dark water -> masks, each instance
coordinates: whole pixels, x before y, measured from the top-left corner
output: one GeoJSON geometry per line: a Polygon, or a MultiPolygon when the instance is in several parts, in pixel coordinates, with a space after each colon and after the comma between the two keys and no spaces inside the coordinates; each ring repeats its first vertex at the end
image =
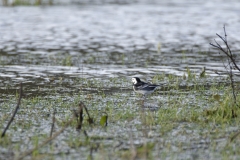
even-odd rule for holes
{"type": "Polygon", "coordinates": [[[90,78],[146,76],[150,78],[156,74],[164,73],[178,75],[182,76],[188,67],[193,71],[197,73],[205,66],[209,75],[214,76],[218,76],[217,72],[225,71],[222,62],[223,57],[213,50],[209,43],[213,41],[216,37],[215,33],[223,34],[223,26],[225,23],[227,31],[229,43],[234,53],[238,54],[240,48],[239,44],[240,40],[240,16],[240,4],[236,1],[218,3],[216,8],[216,1],[205,2],[199,1],[189,2],[183,1],[159,2],[154,1],[147,3],[134,3],[123,5],[116,4],[94,5],[79,5],[32,7],[28,6],[24,7],[0,7],[0,81],[1,87],[14,86],[20,82],[31,83],[39,85],[43,85],[49,81],[49,77],[64,77],[70,79],[74,77],[90,78]]]}

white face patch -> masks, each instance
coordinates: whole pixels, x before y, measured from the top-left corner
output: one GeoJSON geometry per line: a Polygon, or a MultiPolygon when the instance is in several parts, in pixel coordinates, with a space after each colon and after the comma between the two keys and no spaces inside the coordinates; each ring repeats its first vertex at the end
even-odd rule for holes
{"type": "Polygon", "coordinates": [[[132,82],[135,84],[137,84],[137,82],[136,78],[132,78],[132,82]]]}

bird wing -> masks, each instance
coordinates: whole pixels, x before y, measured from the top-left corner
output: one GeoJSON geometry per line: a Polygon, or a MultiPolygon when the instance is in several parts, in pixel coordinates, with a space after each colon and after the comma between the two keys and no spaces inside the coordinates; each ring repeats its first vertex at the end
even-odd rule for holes
{"type": "Polygon", "coordinates": [[[160,85],[156,85],[147,83],[142,83],[141,85],[137,86],[138,89],[151,88],[155,88],[159,86],[160,85]]]}
{"type": "Polygon", "coordinates": [[[136,87],[139,89],[143,89],[149,86],[149,84],[145,83],[139,86],[136,87]]]}

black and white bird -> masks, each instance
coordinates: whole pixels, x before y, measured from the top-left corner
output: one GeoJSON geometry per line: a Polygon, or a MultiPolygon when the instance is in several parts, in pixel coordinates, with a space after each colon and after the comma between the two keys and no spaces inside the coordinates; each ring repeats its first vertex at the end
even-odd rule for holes
{"type": "Polygon", "coordinates": [[[153,93],[160,85],[153,84],[144,82],[139,79],[141,78],[135,77],[132,78],[133,85],[133,89],[135,92],[143,94],[143,96],[153,93]]]}

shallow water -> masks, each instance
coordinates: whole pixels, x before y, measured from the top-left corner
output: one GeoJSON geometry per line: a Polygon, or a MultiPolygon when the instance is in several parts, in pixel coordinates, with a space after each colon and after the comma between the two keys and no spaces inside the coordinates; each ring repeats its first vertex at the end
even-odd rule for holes
{"type": "Polygon", "coordinates": [[[119,5],[117,4],[95,5],[28,7],[0,7],[0,43],[1,81],[5,81],[8,78],[14,81],[22,80],[27,81],[34,81],[41,76],[44,81],[49,76],[53,76],[57,74],[62,74],[66,77],[105,77],[138,76],[145,75],[151,78],[154,74],[161,73],[181,75],[188,67],[199,73],[203,66],[207,67],[207,73],[214,76],[215,71],[223,71],[222,58],[218,53],[214,52],[209,43],[213,41],[216,37],[215,33],[223,34],[223,25],[226,24],[229,42],[233,50],[237,53],[240,49],[239,43],[240,25],[239,10],[240,4],[235,1],[219,3],[217,8],[215,1],[207,2],[197,2],[187,3],[184,1],[178,2],[173,1],[171,2],[163,2],[159,4],[139,4],[119,5]]]}
{"type": "MultiPolygon", "coordinates": [[[[115,151],[121,152],[130,149],[131,143],[138,147],[145,144],[154,143],[153,157],[161,157],[165,159],[195,159],[218,158],[222,155],[214,149],[215,142],[222,151],[228,136],[239,128],[230,126],[225,129],[221,136],[212,138],[212,132],[218,133],[217,127],[213,125],[211,129],[201,128],[194,123],[182,122],[168,122],[173,126],[168,132],[164,133],[164,124],[149,124],[143,118],[149,117],[155,120],[159,118],[156,114],[159,109],[167,109],[171,102],[168,101],[177,99],[174,103],[179,104],[177,114],[183,112],[185,108],[196,108],[196,110],[210,107],[206,100],[215,92],[209,89],[214,83],[227,84],[225,69],[223,65],[224,56],[220,54],[209,45],[216,37],[215,33],[223,34],[223,25],[226,24],[228,39],[234,53],[239,53],[240,49],[240,16],[240,3],[236,1],[227,2],[219,1],[203,2],[199,0],[190,2],[182,1],[170,1],[134,3],[120,5],[116,3],[100,5],[85,4],[79,5],[32,7],[28,6],[14,7],[0,7],[0,84],[1,122],[6,122],[16,103],[15,98],[20,81],[24,87],[24,98],[18,120],[9,134],[13,137],[12,141],[20,145],[18,153],[34,146],[32,139],[40,134],[49,134],[52,119],[51,115],[53,108],[57,108],[57,119],[61,122],[70,116],[76,100],[85,100],[91,112],[95,112],[108,111],[110,120],[107,129],[85,127],[91,139],[91,143],[103,145],[101,149],[93,152],[95,157],[110,157],[115,155],[115,151]],[[131,77],[136,76],[140,77],[147,81],[152,81],[153,76],[166,74],[166,78],[154,82],[166,84],[151,96],[141,109],[141,97],[132,93],[131,77]],[[185,80],[182,76],[187,73],[187,67],[196,74],[197,80],[185,80]],[[203,93],[196,93],[190,90],[197,84],[204,89],[203,93]],[[207,79],[198,79],[203,67],[206,67],[207,79]],[[178,81],[171,81],[168,75],[180,76],[178,81]],[[204,98],[199,101],[195,99],[202,94],[204,98]],[[26,101],[32,98],[31,104],[26,101]],[[178,101],[180,95],[184,98],[178,101]]],[[[42,153],[47,152],[55,158],[79,158],[79,153],[83,153],[83,157],[88,157],[90,153],[89,146],[76,146],[69,141],[69,136],[84,141],[85,137],[70,126],[64,134],[59,137],[54,149],[50,151],[48,147],[42,149],[42,153]]],[[[0,152],[8,154],[8,150],[3,148],[0,152]]],[[[240,81],[236,75],[236,81],[240,81]]]]}

